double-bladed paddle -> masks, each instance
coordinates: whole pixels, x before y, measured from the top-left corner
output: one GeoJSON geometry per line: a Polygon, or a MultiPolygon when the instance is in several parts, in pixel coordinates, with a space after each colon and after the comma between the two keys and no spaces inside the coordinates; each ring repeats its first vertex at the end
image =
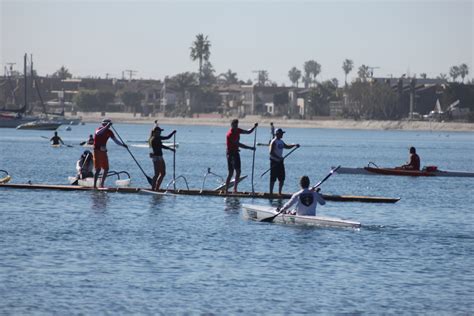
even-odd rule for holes
{"type": "MultiPolygon", "coordinates": [[[[88,158],[90,155],[91,154],[87,153],[82,164],[80,172],[81,170],[82,172],[83,167],[84,169],[85,164],[88,159],[88,158]]],[[[75,181],[70,184],[72,185],[77,185],[78,183],[78,179],[79,181],[80,174],[77,176],[75,181]]]]}
{"type": "Polygon", "coordinates": [[[113,126],[110,126],[115,133],[118,137],[129,153],[139,168],[145,176],[149,184],[153,186],[154,185],[153,180],[152,178],[148,176],[142,168],[141,166],[135,158],[134,156],[128,147],[118,133],[114,128],[113,126]]]}
{"type": "MultiPolygon", "coordinates": [[[[337,167],[332,169],[326,177],[320,181],[315,185],[311,187],[311,190],[313,190],[317,188],[329,178],[332,174],[338,170],[341,166],[339,166],[337,167]]],[[[273,222],[274,219],[284,211],[281,210],[274,215],[263,219],[259,221],[261,222],[273,222]]]]}

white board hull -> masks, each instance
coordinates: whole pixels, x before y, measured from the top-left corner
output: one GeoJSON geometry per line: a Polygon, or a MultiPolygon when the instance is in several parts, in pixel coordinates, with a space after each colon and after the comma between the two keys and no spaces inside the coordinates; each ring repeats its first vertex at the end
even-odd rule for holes
{"type": "MultiPolygon", "coordinates": [[[[302,216],[285,214],[281,214],[274,218],[273,222],[287,224],[293,224],[328,227],[358,228],[362,225],[358,222],[333,217],[319,216],[302,216]]],[[[242,204],[243,212],[243,216],[246,218],[258,221],[271,217],[277,214],[276,209],[272,207],[248,204],[242,204]]]]}

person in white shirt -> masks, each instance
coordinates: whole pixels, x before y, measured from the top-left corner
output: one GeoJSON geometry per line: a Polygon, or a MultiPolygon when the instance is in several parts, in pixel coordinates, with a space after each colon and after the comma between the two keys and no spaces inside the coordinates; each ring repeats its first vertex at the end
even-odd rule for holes
{"type": "Polygon", "coordinates": [[[308,216],[315,216],[317,204],[324,205],[326,203],[324,199],[318,192],[319,188],[317,190],[309,189],[310,180],[308,176],[303,176],[300,180],[300,185],[302,189],[292,195],[291,199],[286,203],[285,203],[281,209],[277,209],[277,211],[281,211],[283,213],[288,212],[286,213],[308,216]],[[296,205],[293,211],[288,211],[295,203],[296,205]]]}
{"type": "Polygon", "coordinates": [[[274,184],[278,178],[279,184],[279,194],[282,195],[282,189],[284,184],[285,176],[285,171],[283,155],[283,149],[290,149],[294,147],[299,147],[299,144],[295,144],[289,145],[285,144],[282,139],[284,132],[281,128],[278,128],[275,133],[275,137],[271,142],[269,147],[270,157],[270,194],[274,194],[273,193],[274,184]]]}

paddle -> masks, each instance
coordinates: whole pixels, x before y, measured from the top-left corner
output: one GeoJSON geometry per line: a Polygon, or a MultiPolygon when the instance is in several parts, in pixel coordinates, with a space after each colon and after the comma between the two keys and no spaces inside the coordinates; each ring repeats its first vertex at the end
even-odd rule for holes
{"type": "Polygon", "coordinates": [[[134,156],[128,147],[118,133],[114,128],[113,126],[110,126],[115,133],[118,137],[129,153],[139,168],[145,176],[146,177],[149,184],[153,186],[153,179],[147,175],[138,162],[135,158],[134,156]]]}
{"type": "MultiPolygon", "coordinates": [[[[85,164],[88,159],[89,155],[90,156],[89,152],[84,159],[83,163],[81,167],[81,172],[82,170],[83,169],[85,164]]],[[[76,185],[78,184],[79,176],[79,175],[77,176],[75,181],[70,184],[72,185],[76,185]]]]}
{"type": "MultiPolygon", "coordinates": [[[[252,164],[251,185],[252,183],[252,193],[255,193],[254,186],[254,176],[255,158],[256,146],[257,128],[258,126],[255,127],[254,140],[254,146],[252,164]]],[[[236,181],[238,182],[238,178],[236,181]]]]}
{"type": "MultiPolygon", "coordinates": [[[[330,171],[328,175],[322,180],[317,183],[316,185],[311,187],[311,190],[313,190],[320,186],[323,183],[336,171],[342,166],[338,166],[330,171]]],[[[279,215],[284,211],[282,210],[281,210],[274,215],[263,219],[259,221],[261,222],[271,222],[279,215]]]]}
{"type": "Polygon", "coordinates": [[[86,144],[86,141],[82,141],[84,142],[80,142],[79,145],[82,146],[86,144]]]}
{"type": "MultiPolygon", "coordinates": [[[[297,149],[300,147],[296,147],[292,149],[289,153],[284,156],[282,160],[283,160],[287,157],[297,149]]],[[[263,173],[262,173],[260,177],[262,177],[267,173],[274,167],[277,165],[273,165],[275,166],[271,167],[268,169],[263,173]]]]}
{"type": "Polygon", "coordinates": [[[175,160],[176,154],[176,133],[174,133],[173,138],[173,187],[176,192],[176,183],[175,170],[176,164],[175,160]]]}

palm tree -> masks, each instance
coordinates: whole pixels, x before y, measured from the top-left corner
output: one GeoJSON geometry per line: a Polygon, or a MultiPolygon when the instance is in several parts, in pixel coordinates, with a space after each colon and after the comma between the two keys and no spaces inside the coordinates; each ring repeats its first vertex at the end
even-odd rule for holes
{"type": "Polygon", "coordinates": [[[72,75],[67,68],[63,65],[61,68],[54,73],[52,75],[53,78],[65,79],[72,78],[72,75]]]}
{"type": "Polygon", "coordinates": [[[460,74],[460,68],[457,66],[453,66],[450,68],[449,75],[452,77],[453,81],[454,82],[455,82],[457,78],[460,74]]]}
{"type": "Polygon", "coordinates": [[[345,74],[345,85],[347,88],[347,75],[352,71],[353,67],[353,61],[349,59],[345,59],[343,63],[342,68],[345,74]]]}
{"type": "Polygon", "coordinates": [[[199,83],[201,82],[202,74],[202,70],[203,60],[208,62],[210,55],[210,49],[211,45],[209,40],[207,36],[204,36],[201,32],[201,34],[196,35],[196,39],[193,43],[193,47],[190,47],[191,51],[190,56],[193,61],[199,60],[199,83]]]}
{"type": "Polygon", "coordinates": [[[441,79],[446,80],[447,79],[447,75],[444,73],[440,73],[437,77],[437,79],[441,79]]]}
{"type": "Polygon", "coordinates": [[[260,70],[262,71],[258,71],[258,85],[261,86],[265,86],[265,85],[269,80],[268,71],[264,70],[260,70]]]}
{"type": "Polygon", "coordinates": [[[237,77],[237,73],[233,72],[229,69],[227,69],[229,70],[225,73],[220,74],[220,76],[224,77],[226,84],[230,85],[231,84],[237,84],[239,81],[237,77]]]}
{"type": "Polygon", "coordinates": [[[358,74],[359,78],[363,81],[367,81],[366,80],[369,76],[369,67],[365,65],[361,65],[358,70],[358,74]]]}
{"type": "Polygon", "coordinates": [[[459,66],[459,75],[461,76],[462,80],[463,84],[464,83],[464,79],[469,73],[469,69],[467,65],[467,64],[464,63],[459,66]]]}
{"type": "Polygon", "coordinates": [[[298,84],[301,77],[301,71],[299,70],[295,67],[292,67],[288,73],[289,78],[293,85],[294,86],[298,87],[298,84]]]}
{"type": "Polygon", "coordinates": [[[321,65],[315,61],[313,60],[309,60],[304,63],[304,67],[305,75],[304,79],[306,89],[309,83],[314,82],[312,83],[316,83],[316,79],[317,75],[321,72],[321,65]]]}

